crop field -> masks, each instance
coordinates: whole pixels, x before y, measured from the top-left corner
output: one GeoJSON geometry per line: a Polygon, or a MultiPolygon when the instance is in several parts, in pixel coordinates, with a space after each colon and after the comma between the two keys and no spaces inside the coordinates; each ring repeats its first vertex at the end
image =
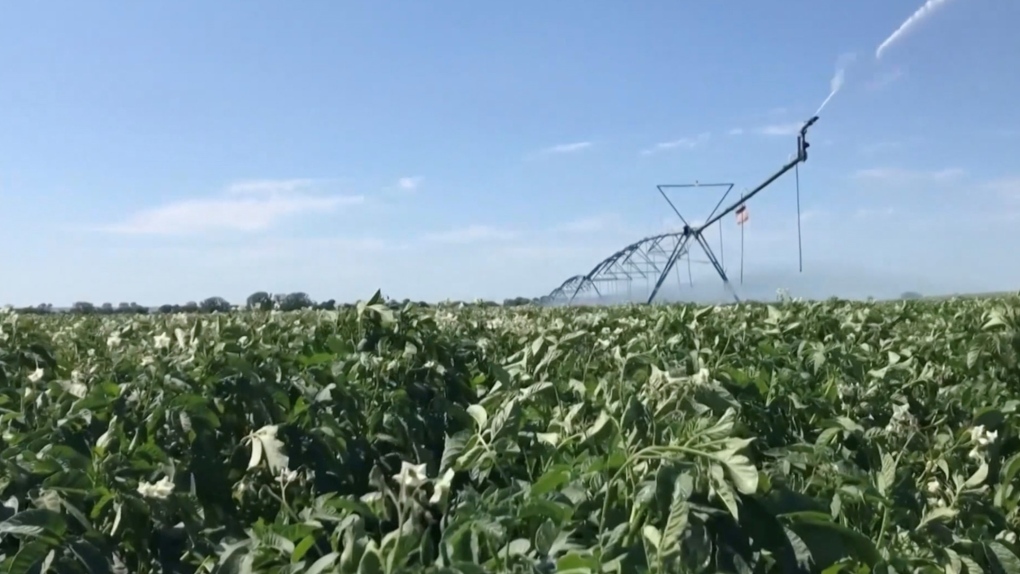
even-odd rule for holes
{"type": "Polygon", "coordinates": [[[948,574],[1020,574],[1020,362],[1020,297],[873,304],[836,301],[738,305],[589,308],[390,308],[375,298],[347,311],[250,312],[204,315],[32,316],[0,311],[0,567],[5,572],[179,572],[268,573],[693,572],[938,572],[948,574]]]}

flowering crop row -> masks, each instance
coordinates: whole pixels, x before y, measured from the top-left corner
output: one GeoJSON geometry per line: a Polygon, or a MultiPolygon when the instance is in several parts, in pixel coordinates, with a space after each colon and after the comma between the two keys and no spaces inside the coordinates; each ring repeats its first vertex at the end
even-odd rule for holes
{"type": "Polygon", "coordinates": [[[919,572],[1020,574],[1016,534],[1020,529],[1020,301],[1013,299],[870,304],[832,301],[704,307],[390,309],[375,297],[351,310],[148,316],[24,316],[0,311],[0,567],[9,572],[624,572],[919,572]]]}

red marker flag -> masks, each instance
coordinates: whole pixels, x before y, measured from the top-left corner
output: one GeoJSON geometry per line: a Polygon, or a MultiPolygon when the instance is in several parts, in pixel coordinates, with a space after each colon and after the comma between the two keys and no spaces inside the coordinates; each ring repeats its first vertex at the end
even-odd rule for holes
{"type": "Polygon", "coordinates": [[[749,217],[748,212],[746,206],[742,205],[735,212],[738,225],[742,225],[748,221],[749,217]]]}

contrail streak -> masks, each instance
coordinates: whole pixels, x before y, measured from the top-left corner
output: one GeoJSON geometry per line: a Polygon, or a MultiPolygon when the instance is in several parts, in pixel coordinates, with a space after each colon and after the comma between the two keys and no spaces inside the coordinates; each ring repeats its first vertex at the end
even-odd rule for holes
{"type": "Polygon", "coordinates": [[[883,42],[877,48],[875,54],[876,59],[880,59],[885,50],[904,35],[919,22],[929,15],[942,5],[946,4],[949,0],[928,0],[916,11],[897,29],[883,42]]]}
{"type": "Polygon", "coordinates": [[[845,70],[848,65],[854,61],[856,56],[853,54],[844,54],[837,62],[837,69],[835,74],[830,83],[830,93],[823,102],[814,115],[817,116],[842,87],[845,79],[845,70]]]}

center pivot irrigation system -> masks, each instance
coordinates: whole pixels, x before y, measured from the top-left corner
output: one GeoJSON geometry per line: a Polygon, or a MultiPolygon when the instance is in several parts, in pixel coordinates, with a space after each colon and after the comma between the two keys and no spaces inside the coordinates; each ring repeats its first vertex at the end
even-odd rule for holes
{"type": "MultiPolygon", "coordinates": [[[[720,211],[720,207],[734,184],[693,184],[656,186],[684,225],[681,231],[661,234],[644,238],[621,249],[600,262],[588,274],[571,276],[545,298],[552,304],[572,304],[578,297],[604,299],[614,296],[629,298],[631,283],[636,279],[643,279],[650,285],[655,280],[647,300],[648,305],[652,303],[679,260],[686,256],[690,275],[690,248],[692,241],[698,244],[736,302],[740,300],[727,275],[723,265],[717,257],[705,237],[705,231],[733,212],[742,217],[746,202],[808,158],[807,130],[820,118],[816,115],[803,124],[799,132],[795,157],[763,182],[720,211]],[[726,191],[706,221],[699,226],[691,226],[665,194],[664,188],[695,187],[726,187],[726,191]],[[626,293],[620,293],[618,287],[622,284],[626,284],[626,293]]],[[[798,219],[799,215],[799,178],[798,174],[798,219]]],[[[723,234],[720,227],[720,243],[723,234]]]]}

